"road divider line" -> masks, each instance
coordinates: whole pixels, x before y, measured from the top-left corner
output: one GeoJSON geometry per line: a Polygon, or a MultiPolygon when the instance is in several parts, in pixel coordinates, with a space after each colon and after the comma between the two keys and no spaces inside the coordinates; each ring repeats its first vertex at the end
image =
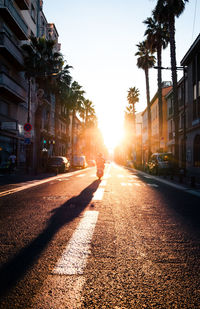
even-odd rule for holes
{"type": "Polygon", "coordinates": [[[103,198],[105,188],[102,188],[100,186],[94,194],[92,201],[102,200],[103,198]]]}
{"type": "Polygon", "coordinates": [[[149,183],[146,185],[153,187],[160,187],[156,184],[149,184],[149,183]]]}
{"type": "Polygon", "coordinates": [[[86,211],[77,228],[71,238],[68,244],[56,266],[53,271],[53,274],[68,275],[78,275],[83,274],[87,261],[87,259],[90,253],[90,246],[93,234],[98,217],[99,211],[86,211]]]}
{"type": "Polygon", "coordinates": [[[28,184],[23,185],[19,184],[19,186],[15,188],[8,190],[0,192],[0,197],[1,197],[15,193],[33,187],[46,183],[59,179],[67,180],[67,178],[71,177],[81,172],[79,171],[75,171],[62,175],[52,176],[48,178],[40,180],[36,180],[28,182],[28,184]]]}

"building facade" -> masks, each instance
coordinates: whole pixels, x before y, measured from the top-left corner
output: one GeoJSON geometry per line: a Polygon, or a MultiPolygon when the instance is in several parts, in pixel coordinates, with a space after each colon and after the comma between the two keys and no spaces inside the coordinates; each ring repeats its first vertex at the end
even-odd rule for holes
{"type": "Polygon", "coordinates": [[[151,137],[152,135],[151,142],[151,151],[152,153],[159,152],[163,152],[167,151],[167,103],[165,97],[168,92],[172,89],[171,83],[169,82],[163,82],[162,87],[162,135],[160,138],[159,133],[159,111],[158,98],[158,94],[157,92],[151,101],[151,137]]]}
{"type": "Polygon", "coordinates": [[[186,132],[186,166],[187,170],[191,173],[200,175],[200,35],[199,35],[183,58],[181,64],[185,69],[185,74],[186,94],[187,114],[186,121],[187,125],[186,132]]]}
{"type": "Polygon", "coordinates": [[[9,0],[0,0],[0,166],[3,168],[7,164],[9,155],[13,152],[17,157],[17,163],[20,164],[26,161],[26,157],[23,127],[27,120],[27,102],[28,84],[24,77],[24,64],[22,52],[20,47],[22,42],[28,39],[29,29],[28,25],[23,17],[23,12],[29,12],[29,1],[23,0],[7,1],[9,0]]]}

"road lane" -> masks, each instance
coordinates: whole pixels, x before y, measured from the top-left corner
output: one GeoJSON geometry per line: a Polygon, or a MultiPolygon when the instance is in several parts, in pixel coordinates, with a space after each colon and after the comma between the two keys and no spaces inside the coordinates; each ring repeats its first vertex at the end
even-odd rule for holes
{"type": "MultiPolygon", "coordinates": [[[[136,172],[131,171],[112,165],[109,172],[101,182],[97,181],[93,169],[89,170],[84,177],[72,177],[70,181],[58,181],[52,184],[45,184],[25,191],[29,195],[24,195],[20,192],[14,195],[15,205],[11,205],[11,196],[1,198],[7,201],[7,206],[0,209],[0,222],[5,225],[0,227],[0,237],[2,244],[10,246],[14,237],[19,251],[20,247],[15,235],[19,232],[23,219],[21,240],[21,248],[26,247],[27,225],[31,225],[29,232],[33,229],[32,234],[28,241],[32,253],[38,248],[31,265],[29,254],[29,264],[26,260],[23,274],[16,282],[16,286],[9,290],[8,298],[4,298],[3,308],[10,308],[6,305],[14,304],[26,308],[137,308],[198,308],[199,300],[199,271],[200,243],[199,214],[197,209],[198,199],[183,192],[177,190],[155,180],[143,177],[136,172]],[[64,275],[52,274],[55,268],[81,221],[87,211],[98,212],[98,216],[90,243],[90,250],[84,270],[81,275],[64,275]],[[17,229],[2,237],[8,223],[12,224],[17,220],[17,229]],[[95,192],[102,188],[105,190],[101,200],[95,200],[95,192]],[[25,200],[22,206],[17,204],[25,200]],[[122,182],[127,185],[122,186],[122,182]]],[[[7,256],[13,256],[12,252],[7,247],[7,256]]]]}

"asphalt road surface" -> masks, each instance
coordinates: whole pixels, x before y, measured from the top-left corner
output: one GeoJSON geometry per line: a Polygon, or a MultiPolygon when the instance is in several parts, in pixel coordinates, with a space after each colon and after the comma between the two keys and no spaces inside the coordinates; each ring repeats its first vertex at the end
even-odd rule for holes
{"type": "Polygon", "coordinates": [[[114,164],[107,164],[105,170],[104,176],[101,181],[97,180],[95,173],[95,167],[72,173],[62,174],[44,181],[25,183],[16,190],[8,191],[0,195],[0,308],[50,309],[75,308],[112,308],[116,309],[141,308],[200,308],[200,198],[176,187],[171,186],[143,173],[123,168],[114,164]]]}

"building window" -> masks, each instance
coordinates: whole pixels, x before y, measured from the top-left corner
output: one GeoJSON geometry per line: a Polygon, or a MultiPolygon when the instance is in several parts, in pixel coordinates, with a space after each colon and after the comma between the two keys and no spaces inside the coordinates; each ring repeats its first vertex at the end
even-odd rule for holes
{"type": "Polygon", "coordinates": [[[194,84],[193,87],[193,98],[195,101],[197,97],[196,94],[196,84],[194,84]]]}
{"type": "Polygon", "coordinates": [[[194,164],[195,167],[199,167],[200,169],[200,135],[196,135],[195,139],[194,140],[194,164]]]}
{"type": "Polygon", "coordinates": [[[0,114],[8,116],[9,108],[8,109],[8,104],[2,101],[0,103],[0,114]]]}
{"type": "Polygon", "coordinates": [[[36,18],[36,14],[35,9],[32,3],[31,6],[31,16],[34,22],[35,22],[36,18]]]}

